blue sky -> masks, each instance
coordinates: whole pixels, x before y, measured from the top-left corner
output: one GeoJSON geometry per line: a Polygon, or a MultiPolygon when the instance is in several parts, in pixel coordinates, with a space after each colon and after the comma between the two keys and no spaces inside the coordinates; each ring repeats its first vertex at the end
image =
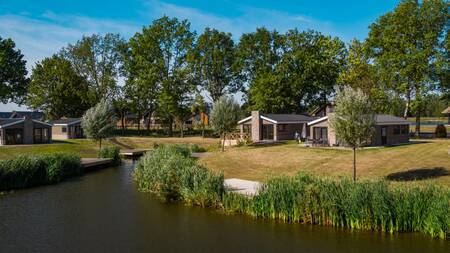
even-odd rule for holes
{"type": "MultiPolygon", "coordinates": [[[[254,31],[256,27],[263,26],[283,32],[292,28],[298,28],[299,30],[314,29],[328,35],[337,36],[348,43],[352,38],[364,39],[367,35],[368,27],[377,17],[394,8],[398,1],[390,0],[363,0],[333,1],[329,0],[319,1],[294,0],[275,1],[239,0],[241,1],[219,0],[202,1],[198,0],[183,1],[177,0],[111,0],[107,1],[79,0],[0,0],[0,36],[4,38],[12,38],[27,60],[27,67],[30,71],[36,62],[55,53],[62,47],[79,39],[84,35],[109,32],[120,33],[123,37],[128,38],[155,19],[166,15],[190,20],[192,28],[199,33],[206,27],[213,27],[233,34],[234,39],[238,40],[242,33],[254,31]]],[[[16,105],[10,104],[6,105],[0,104],[0,111],[17,109],[16,105]]]]}

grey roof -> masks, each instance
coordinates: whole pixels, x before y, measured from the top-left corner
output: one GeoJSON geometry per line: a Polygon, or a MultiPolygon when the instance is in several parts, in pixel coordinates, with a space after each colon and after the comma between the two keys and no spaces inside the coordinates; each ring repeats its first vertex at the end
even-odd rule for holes
{"type": "Polygon", "coordinates": [[[402,118],[390,115],[380,114],[379,114],[375,116],[375,120],[376,124],[409,124],[409,121],[406,120],[402,118]]]}
{"type": "Polygon", "coordinates": [[[0,127],[4,126],[5,125],[12,124],[18,122],[23,121],[23,119],[17,118],[0,118],[0,127]]]}
{"type": "Polygon", "coordinates": [[[44,118],[44,114],[43,112],[35,111],[13,111],[11,112],[0,112],[0,118],[23,118],[27,116],[31,117],[33,119],[37,120],[41,120],[44,118]]]}
{"type": "Polygon", "coordinates": [[[308,122],[314,120],[315,118],[302,114],[262,114],[260,115],[266,117],[275,121],[277,121],[277,123],[286,123],[301,122],[299,123],[308,122]]]}
{"type": "Polygon", "coordinates": [[[49,123],[53,124],[66,124],[68,125],[80,122],[81,120],[81,118],[63,118],[61,119],[52,121],[52,122],[49,123]]]}
{"type": "Polygon", "coordinates": [[[11,117],[13,113],[11,112],[0,112],[0,119],[9,118],[11,117]]]}

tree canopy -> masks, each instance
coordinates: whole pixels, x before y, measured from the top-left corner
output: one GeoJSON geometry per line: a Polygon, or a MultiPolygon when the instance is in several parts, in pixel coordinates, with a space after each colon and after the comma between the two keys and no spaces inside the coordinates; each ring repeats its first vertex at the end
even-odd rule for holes
{"type": "Polygon", "coordinates": [[[240,115],[240,106],[235,101],[232,97],[224,96],[214,103],[211,113],[210,118],[211,125],[216,132],[221,136],[222,140],[222,151],[224,150],[224,146],[226,137],[226,135],[234,131],[236,128],[240,115]]]}
{"type": "Polygon", "coordinates": [[[106,99],[102,99],[98,104],[91,108],[86,111],[82,118],[82,122],[81,123],[83,130],[87,137],[99,142],[99,148],[101,149],[102,138],[103,139],[110,137],[115,127],[115,119],[114,108],[113,104],[110,100],[106,99]]]}
{"type": "Polygon", "coordinates": [[[45,113],[46,117],[50,119],[58,119],[62,117],[80,117],[91,105],[88,97],[89,91],[88,85],[85,79],[77,74],[72,67],[71,63],[60,56],[55,55],[50,58],[46,58],[40,62],[33,68],[26,102],[28,106],[34,109],[41,110],[45,113]]]}
{"type": "Polygon", "coordinates": [[[26,61],[22,58],[24,57],[20,50],[16,49],[14,41],[10,39],[3,39],[0,36],[0,102],[3,103],[14,102],[21,105],[24,101],[26,95],[28,83],[26,65],[26,61]]]}

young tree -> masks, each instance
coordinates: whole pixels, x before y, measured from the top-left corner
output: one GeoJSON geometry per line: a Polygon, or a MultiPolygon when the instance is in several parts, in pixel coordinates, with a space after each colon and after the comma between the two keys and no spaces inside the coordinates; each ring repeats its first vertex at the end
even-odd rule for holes
{"type": "Polygon", "coordinates": [[[342,90],[338,91],[336,98],[336,106],[333,114],[330,114],[330,124],[339,140],[343,142],[343,144],[352,147],[353,151],[353,180],[356,181],[356,149],[371,142],[374,130],[375,118],[370,101],[367,95],[359,89],[354,90],[350,87],[344,87],[342,90]]]}
{"type": "Polygon", "coordinates": [[[26,96],[28,81],[26,77],[27,73],[26,66],[26,61],[22,59],[24,57],[20,50],[15,49],[15,43],[10,39],[2,39],[0,36],[0,102],[3,103],[14,102],[18,104],[22,104],[26,96]]]}
{"type": "Polygon", "coordinates": [[[231,34],[222,32],[215,29],[206,28],[203,34],[200,35],[195,46],[193,54],[190,55],[190,60],[194,66],[192,67],[195,71],[201,87],[209,93],[213,102],[215,102],[222,96],[228,93],[236,92],[237,85],[235,75],[232,68],[234,63],[235,53],[235,49],[231,34]]]}
{"type": "Polygon", "coordinates": [[[218,101],[214,103],[211,113],[210,118],[211,125],[216,132],[221,136],[222,142],[222,152],[224,151],[224,147],[226,138],[226,135],[232,132],[236,129],[237,123],[239,119],[240,113],[240,107],[238,103],[236,103],[232,97],[222,96],[218,101]]]}
{"type": "Polygon", "coordinates": [[[113,105],[111,101],[106,99],[102,99],[98,104],[91,108],[86,111],[82,118],[82,127],[87,137],[99,142],[99,148],[101,150],[102,140],[111,136],[114,129],[116,120],[115,118],[113,105]]]}
{"type": "Polygon", "coordinates": [[[101,99],[109,96],[116,91],[120,70],[122,64],[123,52],[126,48],[126,42],[117,34],[108,33],[103,36],[96,34],[89,36],[85,36],[74,44],[69,44],[66,48],[62,49],[61,54],[72,63],[73,66],[79,75],[84,77],[88,81],[91,91],[91,99],[95,104],[101,99]]]}
{"type": "Polygon", "coordinates": [[[86,80],[75,72],[70,63],[70,62],[57,55],[55,55],[50,58],[46,58],[40,62],[33,68],[26,103],[30,108],[42,110],[48,119],[58,119],[62,117],[81,117],[86,110],[92,106],[88,98],[89,90],[86,80]]]}
{"type": "Polygon", "coordinates": [[[197,94],[193,102],[191,109],[191,111],[193,115],[198,115],[200,119],[200,123],[202,132],[202,138],[204,138],[205,122],[204,123],[205,119],[202,117],[205,115],[207,106],[205,101],[204,100],[202,95],[201,94],[197,94]]]}
{"type": "Polygon", "coordinates": [[[420,128],[420,115],[422,111],[423,103],[423,97],[430,91],[436,89],[436,85],[443,85],[432,78],[437,69],[433,67],[438,59],[438,54],[442,45],[441,41],[448,28],[448,22],[449,12],[448,3],[443,0],[426,0],[422,1],[414,0],[402,0],[394,10],[378,18],[376,22],[370,26],[369,36],[367,40],[370,47],[382,81],[388,83],[395,90],[401,93],[406,100],[406,105],[404,113],[405,118],[411,113],[412,103],[413,99],[416,117],[416,125],[415,134],[419,136],[420,128]]]}

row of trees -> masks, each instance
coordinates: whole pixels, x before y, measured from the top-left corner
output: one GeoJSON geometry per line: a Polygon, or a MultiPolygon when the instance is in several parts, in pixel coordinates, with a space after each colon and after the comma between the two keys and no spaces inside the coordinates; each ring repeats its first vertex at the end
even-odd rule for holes
{"type": "Polygon", "coordinates": [[[347,85],[360,89],[371,99],[374,111],[378,113],[390,113],[406,116],[415,114],[418,120],[425,111],[435,110],[426,106],[428,97],[438,96],[447,104],[450,98],[449,64],[448,3],[442,0],[403,0],[394,10],[380,17],[371,25],[368,38],[364,41],[353,40],[347,47],[341,40],[312,31],[303,32],[293,29],[283,33],[260,28],[253,32],[243,34],[236,43],[231,34],[208,28],[199,36],[191,30],[189,21],[166,17],[155,20],[127,41],[116,34],[86,36],[76,43],[69,45],[56,54],[37,63],[28,80],[23,56],[11,40],[0,40],[0,61],[2,67],[0,77],[0,98],[2,102],[13,101],[44,111],[48,118],[77,117],[104,98],[113,100],[116,113],[121,118],[130,110],[140,118],[156,114],[168,128],[171,135],[173,123],[182,124],[193,112],[200,113],[206,109],[204,95],[212,102],[217,102],[221,96],[242,92],[245,110],[260,110],[271,113],[303,112],[334,98],[336,87],[347,85]],[[125,85],[118,85],[120,79],[125,85]]]}

